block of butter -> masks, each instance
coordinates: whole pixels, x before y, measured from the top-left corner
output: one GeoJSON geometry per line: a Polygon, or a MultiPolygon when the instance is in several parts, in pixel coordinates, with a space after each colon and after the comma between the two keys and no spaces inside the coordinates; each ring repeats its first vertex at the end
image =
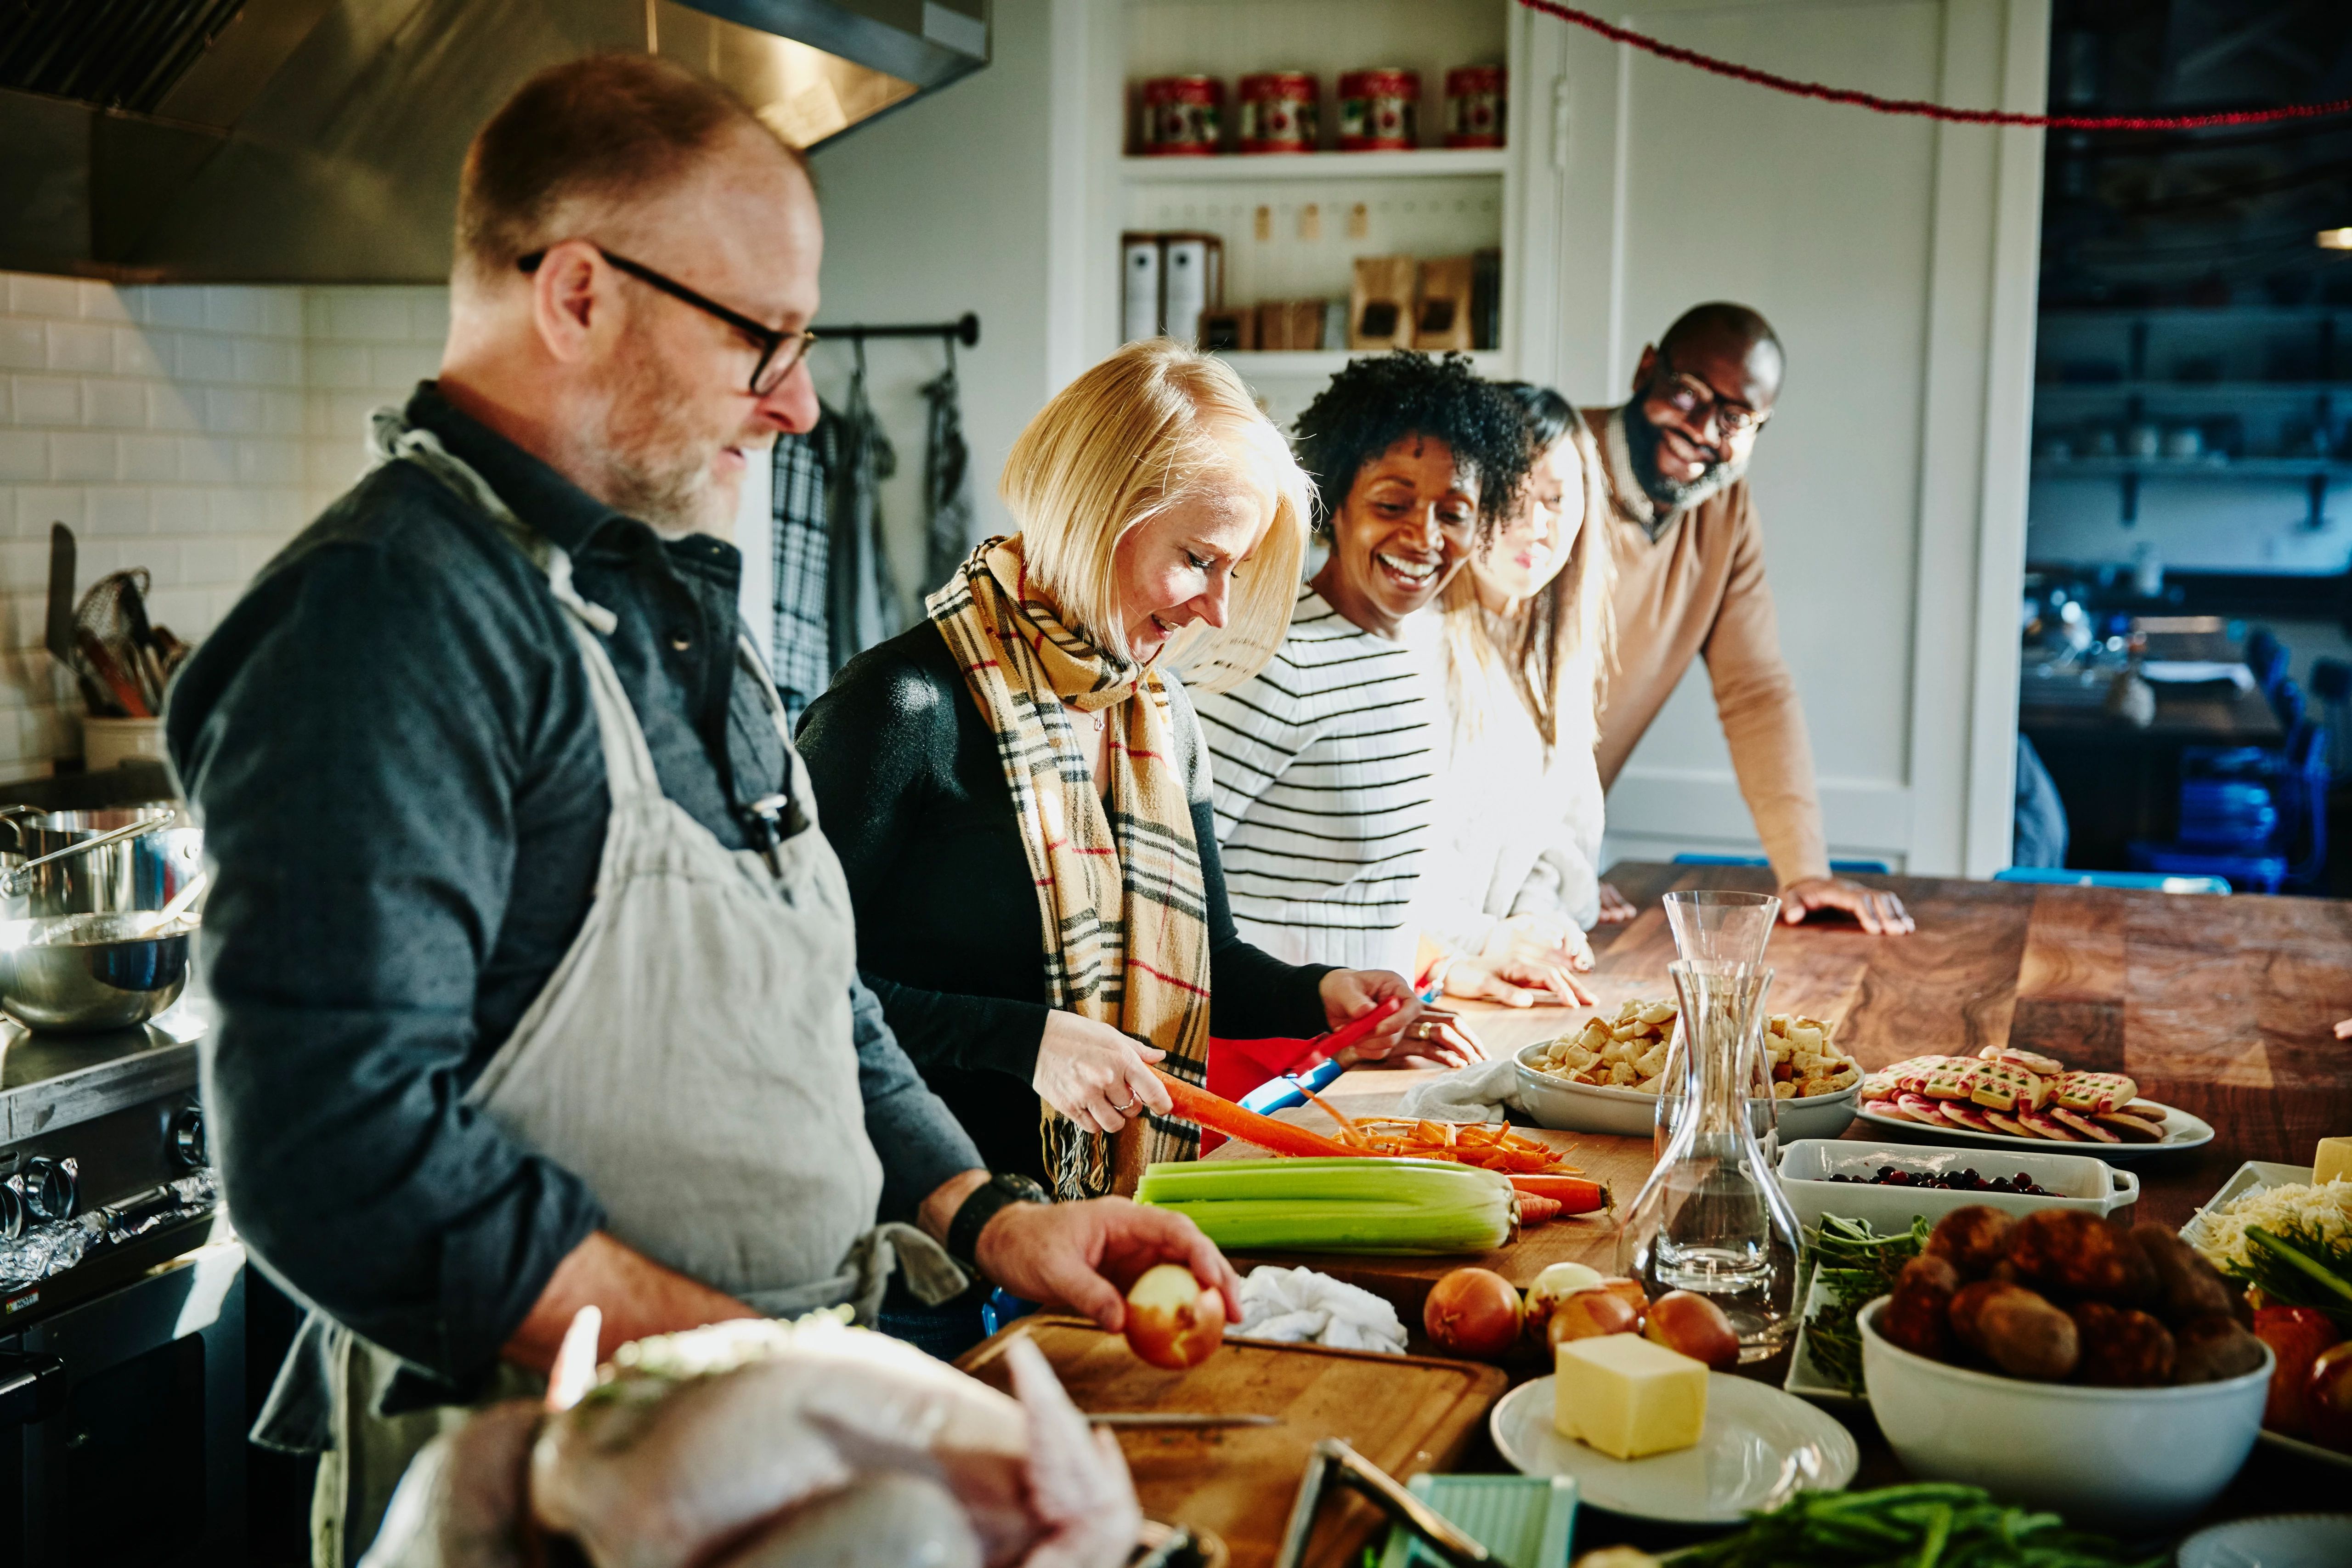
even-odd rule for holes
{"type": "Polygon", "coordinates": [[[2318,1142],[2315,1155],[2314,1182],[2323,1185],[2338,1176],[2352,1181],[2352,1137],[2340,1137],[2323,1138],[2318,1142]]]}
{"type": "Polygon", "coordinates": [[[1698,1441],[1705,1423],[1708,1372],[1706,1364],[1635,1334],[1615,1333],[1563,1342],[1557,1349],[1555,1427],[1562,1434],[1624,1460],[1691,1447],[1698,1441]]]}

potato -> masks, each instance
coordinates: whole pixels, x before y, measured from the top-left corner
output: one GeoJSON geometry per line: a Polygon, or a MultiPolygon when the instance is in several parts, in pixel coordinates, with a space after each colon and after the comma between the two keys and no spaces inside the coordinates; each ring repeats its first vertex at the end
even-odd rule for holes
{"type": "Polygon", "coordinates": [[[2008,1235],[2013,1226],[2010,1215],[1988,1205],[1971,1205],[1952,1210],[1936,1225],[1926,1245],[1927,1254],[1948,1258],[1964,1279],[1982,1278],[2005,1256],[2008,1235]]]}
{"type": "Polygon", "coordinates": [[[2116,1304],[2136,1304],[2153,1298],[2157,1278],[2151,1262],[2123,1227],[2083,1211],[2043,1209],[2023,1215],[2011,1227],[2007,1254],[2021,1274],[2037,1286],[2116,1304]]]}
{"type": "Polygon", "coordinates": [[[2124,1387],[2158,1386],[2172,1382],[2177,1349],[2171,1332],[2154,1316],[2137,1310],[2088,1300],[2075,1303],[2067,1311],[2077,1331],[2081,1351],[2077,1370],[2083,1382],[2098,1385],[2124,1387]]]}
{"type": "Polygon", "coordinates": [[[2263,1364],[2262,1342],[2227,1311],[2189,1321],[2175,1332],[2176,1353],[2172,1382],[2181,1384],[2224,1380],[2253,1372],[2263,1364]]]}
{"type": "Polygon", "coordinates": [[[2157,1314],[2176,1330],[2196,1320],[2217,1314],[2226,1316],[2231,1312],[2232,1289],[2213,1267],[2171,1228],[2150,1220],[2135,1225],[2129,1233],[2154,1268],[2157,1282],[2157,1314]]]}
{"type": "Polygon", "coordinates": [[[1976,1308],[1973,1321],[1983,1352],[2000,1369],[2017,1377],[2053,1382],[2068,1377],[2075,1369],[2081,1357],[2081,1340],[2074,1321],[2041,1295],[2020,1287],[1996,1285],[1976,1308]]]}
{"type": "Polygon", "coordinates": [[[1878,1330],[1889,1342],[1916,1353],[1940,1360],[1949,1360],[1952,1347],[1948,1312],[1952,1297],[1960,1286],[1959,1278],[1947,1259],[1924,1256],[1910,1259],[1898,1277],[1889,1304],[1878,1319],[1878,1330]]]}
{"type": "Polygon", "coordinates": [[[1948,1322],[1956,1341],[1980,1356],[1986,1353],[1979,1319],[1982,1307],[1999,1291],[2018,1287],[1985,1280],[1964,1283],[1953,1295],[1948,1308],[1948,1322]]]}

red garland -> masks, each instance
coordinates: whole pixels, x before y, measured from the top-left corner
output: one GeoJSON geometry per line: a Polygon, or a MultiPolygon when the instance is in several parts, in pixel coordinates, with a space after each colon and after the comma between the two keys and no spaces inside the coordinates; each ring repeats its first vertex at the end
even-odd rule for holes
{"type": "Polygon", "coordinates": [[[1526,7],[1588,29],[1610,40],[1715,74],[1805,98],[1862,107],[1880,113],[1917,116],[1956,123],[2088,131],[2179,131],[2262,124],[2352,113],[2352,99],[2256,110],[2158,117],[2052,115],[1953,108],[1923,100],[1897,100],[1800,80],[1723,60],[1643,35],[1552,0],[1518,0],[1526,7]]]}

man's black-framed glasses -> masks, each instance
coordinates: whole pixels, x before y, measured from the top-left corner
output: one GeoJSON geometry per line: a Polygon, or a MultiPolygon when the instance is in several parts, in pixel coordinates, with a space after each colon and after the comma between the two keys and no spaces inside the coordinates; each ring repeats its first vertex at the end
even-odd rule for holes
{"type": "MultiPolygon", "coordinates": [[[[817,335],[810,331],[781,331],[717,302],[651,268],[592,244],[592,247],[614,268],[730,326],[761,350],[748,385],[754,397],[769,396],[803,359],[817,335]]],[[[547,252],[543,249],[520,257],[517,265],[521,273],[532,274],[540,268],[547,252]]]]}
{"type": "Polygon", "coordinates": [[[1726,440],[1735,439],[1759,429],[1770,418],[1771,410],[1759,411],[1727,398],[1696,375],[1677,370],[1661,354],[1664,398],[1679,412],[1690,418],[1703,429],[1711,416],[1726,440]]]}

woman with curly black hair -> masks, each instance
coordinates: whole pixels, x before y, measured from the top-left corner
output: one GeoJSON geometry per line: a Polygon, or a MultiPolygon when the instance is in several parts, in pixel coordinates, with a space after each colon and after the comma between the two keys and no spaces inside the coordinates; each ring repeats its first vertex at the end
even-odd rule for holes
{"type": "Polygon", "coordinates": [[[1235,922],[1249,942],[1286,961],[1411,972],[1416,936],[1407,914],[1433,826],[1436,784],[1433,749],[1441,708],[1429,659],[1406,645],[1405,622],[1433,602],[1478,542],[1509,512],[1529,469],[1526,419],[1509,394],[1475,375],[1466,358],[1401,353],[1349,363],[1311,403],[1296,427],[1297,457],[1319,488],[1313,526],[1329,546],[1326,564],[1301,588],[1284,646],[1255,678],[1225,692],[1197,699],[1212,758],[1217,828],[1235,922]]]}

